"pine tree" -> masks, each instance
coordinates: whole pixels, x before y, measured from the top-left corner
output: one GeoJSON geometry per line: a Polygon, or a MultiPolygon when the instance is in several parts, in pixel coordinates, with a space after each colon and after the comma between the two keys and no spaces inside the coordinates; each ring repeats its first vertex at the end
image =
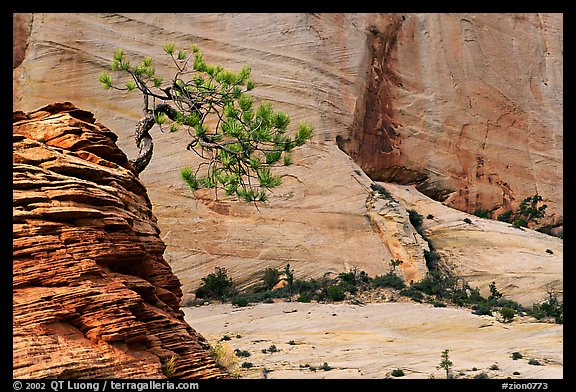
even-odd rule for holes
{"type": "Polygon", "coordinates": [[[125,91],[139,91],[143,96],[143,116],[136,124],[135,137],[139,152],[138,158],[130,161],[140,174],[152,159],[153,145],[149,131],[156,123],[162,129],[169,126],[170,133],[183,129],[189,134],[190,140],[186,148],[202,158],[203,162],[195,168],[185,167],[180,169],[180,177],[193,190],[204,188],[222,189],[229,196],[234,195],[246,201],[265,201],[267,197],[266,191],[281,184],[281,177],[274,174],[270,168],[284,164],[288,167],[292,162],[291,152],[312,138],[314,129],[310,124],[300,123],[294,135],[290,137],[288,130],[291,120],[286,113],[274,110],[270,102],[262,102],[256,107],[251,92],[256,86],[251,77],[251,68],[245,65],[236,73],[220,66],[207,63],[197,46],[193,46],[190,55],[186,50],[176,48],[175,43],[167,43],[164,48],[176,70],[173,78],[165,80],[156,74],[152,58],[147,56],[135,65],[130,63],[122,49],[117,49],[112,57],[111,70],[126,75],[128,80],[118,85],[108,72],[102,72],[98,78],[104,88],[125,91]]]}
{"type": "Polygon", "coordinates": [[[444,369],[446,372],[446,379],[451,378],[450,373],[451,368],[453,364],[451,360],[450,362],[449,355],[449,351],[450,350],[446,349],[442,352],[441,357],[441,361],[438,366],[438,369],[444,369]]]}

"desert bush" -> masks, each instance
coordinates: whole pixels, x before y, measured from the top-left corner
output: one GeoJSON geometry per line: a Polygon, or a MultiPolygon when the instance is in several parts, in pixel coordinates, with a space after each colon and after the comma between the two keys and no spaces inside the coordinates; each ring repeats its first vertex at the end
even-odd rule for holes
{"type": "Polygon", "coordinates": [[[488,209],[481,208],[477,208],[474,212],[473,214],[478,217],[483,218],[487,218],[489,219],[492,213],[492,210],[488,209]]]}
{"type": "Polygon", "coordinates": [[[505,322],[510,322],[513,320],[516,313],[515,313],[514,309],[507,307],[505,307],[500,309],[500,313],[505,322]]]}
{"type": "Polygon", "coordinates": [[[151,57],[146,56],[137,64],[130,62],[122,49],[115,49],[110,68],[124,76],[124,80],[114,80],[110,74],[104,71],[100,73],[99,80],[104,88],[129,92],[136,91],[142,92],[144,117],[137,122],[135,133],[139,156],[131,162],[138,174],[145,169],[152,158],[153,144],[149,131],[157,123],[161,128],[170,121],[169,132],[175,132],[182,128],[190,138],[186,148],[203,161],[194,168],[185,167],[180,170],[180,176],[193,191],[202,188],[221,189],[229,196],[236,195],[239,199],[251,202],[265,201],[267,197],[266,191],[281,184],[281,176],[272,174],[271,168],[283,160],[286,167],[292,161],[290,152],[312,138],[314,129],[310,124],[300,123],[293,138],[287,134],[291,119],[286,113],[274,111],[270,102],[263,102],[256,108],[251,91],[257,86],[251,78],[251,67],[245,64],[238,72],[227,70],[221,66],[207,63],[197,45],[192,45],[190,54],[186,49],[176,48],[175,43],[167,43],[163,48],[175,69],[171,77],[163,78],[157,74],[151,57]]]}
{"type": "Polygon", "coordinates": [[[240,307],[244,307],[248,305],[249,305],[249,299],[244,296],[236,296],[231,299],[231,304],[240,307]]]}
{"type": "Polygon", "coordinates": [[[371,279],[371,287],[385,287],[392,288],[400,290],[406,287],[404,280],[392,272],[387,273],[382,275],[378,275],[371,279]]]}
{"type": "Polygon", "coordinates": [[[233,281],[227,274],[227,270],[222,267],[215,267],[215,272],[210,274],[202,279],[202,284],[196,291],[196,297],[201,298],[218,298],[222,300],[233,292],[233,281]]]}
{"type": "Polygon", "coordinates": [[[391,373],[392,376],[395,377],[401,377],[405,375],[402,369],[394,369],[391,373]]]}
{"type": "Polygon", "coordinates": [[[279,281],[280,273],[278,269],[274,268],[266,268],[263,273],[263,278],[262,278],[264,285],[264,287],[268,290],[272,289],[278,282],[279,281]]]}
{"type": "Polygon", "coordinates": [[[344,299],[345,297],[345,290],[339,285],[331,285],[327,287],[327,298],[333,301],[340,301],[344,299]]]}
{"type": "Polygon", "coordinates": [[[421,228],[423,221],[423,216],[413,209],[408,209],[407,211],[409,215],[409,219],[414,228],[421,234],[421,228]]]}
{"type": "Polygon", "coordinates": [[[246,350],[235,349],[234,352],[237,357],[249,357],[251,356],[250,352],[249,352],[246,350]]]}
{"type": "Polygon", "coordinates": [[[550,317],[550,318],[554,318],[555,322],[559,324],[563,324],[563,303],[558,300],[556,291],[553,289],[548,289],[548,298],[545,300],[538,303],[533,304],[531,309],[527,312],[538,320],[550,317]]]}
{"type": "Polygon", "coordinates": [[[170,357],[165,357],[161,359],[162,365],[162,371],[166,378],[169,378],[173,377],[176,372],[177,368],[177,357],[178,356],[174,355],[170,357]]]}

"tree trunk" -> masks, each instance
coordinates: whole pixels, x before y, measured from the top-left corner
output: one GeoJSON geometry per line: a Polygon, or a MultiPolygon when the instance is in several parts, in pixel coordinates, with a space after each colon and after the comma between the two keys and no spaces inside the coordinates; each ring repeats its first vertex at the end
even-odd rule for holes
{"type": "Polygon", "coordinates": [[[176,111],[172,107],[165,103],[163,103],[156,106],[155,110],[147,110],[145,116],[137,122],[135,133],[135,138],[136,144],[139,149],[138,157],[130,161],[138,173],[141,173],[148,165],[152,157],[153,151],[153,145],[152,138],[149,133],[149,131],[155,124],[154,114],[160,112],[164,113],[172,120],[176,120],[176,111]]]}

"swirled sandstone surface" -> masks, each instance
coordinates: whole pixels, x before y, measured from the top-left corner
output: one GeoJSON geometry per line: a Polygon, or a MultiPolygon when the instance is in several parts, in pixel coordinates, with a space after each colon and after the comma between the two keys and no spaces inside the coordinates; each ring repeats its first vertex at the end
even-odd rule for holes
{"type": "Polygon", "coordinates": [[[168,359],[176,358],[175,376],[185,378],[216,378],[226,376],[207,353],[210,344],[185,322],[179,303],[182,295],[180,282],[163,257],[165,245],[159,236],[159,231],[145,187],[123,153],[115,144],[116,135],[106,127],[96,122],[92,114],[67,103],[49,105],[28,113],[14,112],[13,127],[13,378],[163,378],[169,374],[162,368],[168,359]]]}

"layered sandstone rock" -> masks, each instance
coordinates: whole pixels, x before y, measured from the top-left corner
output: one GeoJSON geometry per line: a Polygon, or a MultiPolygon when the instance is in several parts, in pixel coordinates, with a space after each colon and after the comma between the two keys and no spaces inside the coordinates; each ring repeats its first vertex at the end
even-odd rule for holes
{"type": "Polygon", "coordinates": [[[404,208],[415,211],[424,217],[421,230],[441,257],[441,267],[447,268],[455,276],[463,279],[473,287],[479,287],[483,296],[490,296],[489,284],[495,281],[497,289],[506,297],[529,307],[534,303],[549,299],[549,293],[555,293],[561,301],[563,297],[563,240],[537,231],[515,227],[511,224],[477,217],[451,208],[429,198],[417,190],[414,185],[408,186],[387,183],[383,186],[404,208]]]}
{"type": "Polygon", "coordinates": [[[49,105],[29,113],[14,112],[13,130],[13,377],[18,378],[162,378],[164,360],[177,357],[176,377],[186,378],[214,378],[225,376],[207,353],[208,345],[204,338],[185,322],[179,304],[182,294],[179,281],[163,257],[165,246],[159,236],[159,231],[145,187],[124,155],[115,144],[116,135],[104,126],[96,122],[92,114],[67,103],[49,105]]]}

